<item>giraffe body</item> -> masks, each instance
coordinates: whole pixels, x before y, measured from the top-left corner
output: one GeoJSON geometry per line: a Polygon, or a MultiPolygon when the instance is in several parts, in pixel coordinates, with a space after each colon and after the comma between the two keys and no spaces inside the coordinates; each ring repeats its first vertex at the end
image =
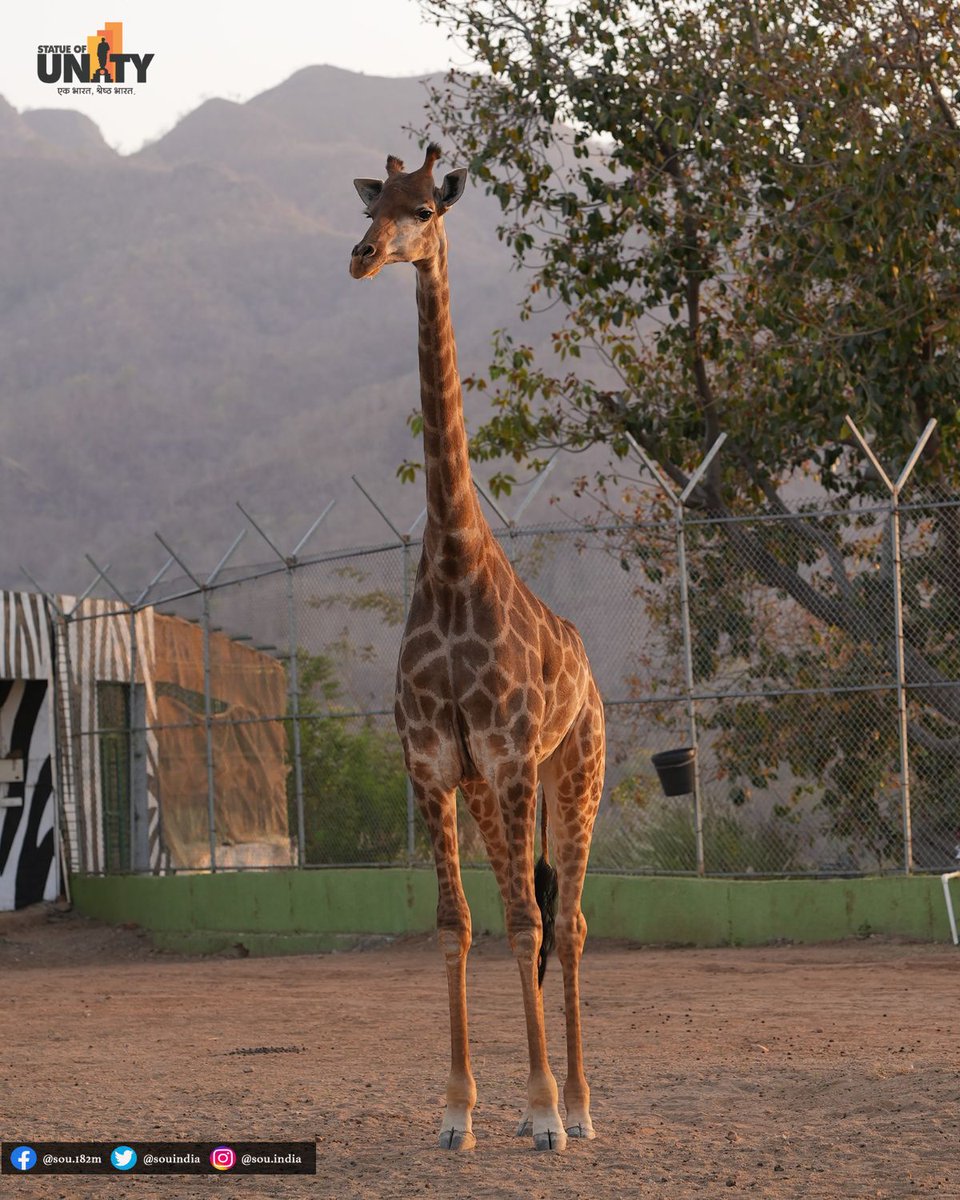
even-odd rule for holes
{"type": "Polygon", "coordinates": [[[398,159],[387,159],[387,179],[354,181],[374,223],[351,255],[351,275],[366,279],[391,262],[412,262],[416,268],[427,515],[422,554],[398,661],[396,721],[414,791],[431,836],[438,877],[438,930],[447,970],[451,1027],[451,1069],[439,1142],[443,1148],[470,1149],[475,1143],[471,1122],[476,1093],[469,1057],[465,972],[472,923],[461,883],[456,814],[458,786],[480,830],[503,898],[508,935],[520,970],[530,1063],[527,1110],[517,1131],[543,1149],[563,1149],[568,1136],[594,1137],[582,1060],[579,1001],[579,964],[587,928],[579,905],[592,831],[602,789],[604,762],[603,708],[581,640],[574,626],[556,615],[522,583],[482,515],[472,482],[449,302],[444,214],[463,192],[465,171],[450,172],[436,188],[432,169],[440,150],[430,146],[423,167],[407,175],[398,159]],[[564,983],[568,1066],[564,1094],[567,1121],[560,1120],[558,1090],[548,1061],[538,966],[544,927],[534,888],[534,852],[538,785],[542,785],[545,823],[553,829],[559,906],[555,935],[564,983]]]}
{"type": "Polygon", "coordinates": [[[407,749],[408,764],[417,778],[435,779],[455,788],[463,780],[478,776],[499,787],[513,782],[510,766],[531,761],[538,765],[554,753],[586,701],[591,678],[576,628],[550,611],[520,580],[491,532],[476,570],[456,581],[435,576],[425,547],[413,595],[398,662],[396,715],[400,735],[407,749]]]}

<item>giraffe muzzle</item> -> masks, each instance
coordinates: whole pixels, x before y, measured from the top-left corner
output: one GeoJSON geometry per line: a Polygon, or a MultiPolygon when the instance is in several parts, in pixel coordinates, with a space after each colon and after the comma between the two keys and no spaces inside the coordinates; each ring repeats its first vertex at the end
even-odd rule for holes
{"type": "Polygon", "coordinates": [[[362,278],[369,273],[377,258],[377,251],[375,246],[366,242],[361,242],[354,246],[351,252],[350,273],[354,278],[362,278]]]}

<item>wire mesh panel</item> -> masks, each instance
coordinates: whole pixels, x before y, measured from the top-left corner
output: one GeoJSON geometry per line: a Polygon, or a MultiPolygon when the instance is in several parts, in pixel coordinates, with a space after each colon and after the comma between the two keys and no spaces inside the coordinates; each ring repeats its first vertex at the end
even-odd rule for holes
{"type": "Polygon", "coordinates": [[[640,701],[612,702],[607,705],[606,716],[608,750],[606,788],[594,832],[589,865],[594,870],[663,873],[667,872],[686,873],[697,870],[696,837],[692,794],[665,797],[651,760],[655,753],[684,745],[688,739],[688,715],[683,701],[649,699],[640,701]]]}
{"type": "Polygon", "coordinates": [[[907,701],[907,727],[910,750],[910,805],[914,863],[918,869],[941,871],[956,869],[960,846],[960,648],[960,507],[954,499],[933,495],[902,506],[902,579],[904,622],[904,653],[907,701]]]}
{"type": "Polygon", "coordinates": [[[209,626],[205,631],[209,673],[205,700],[210,746],[217,866],[285,866],[291,863],[291,832],[288,819],[287,780],[290,764],[286,732],[288,701],[287,648],[288,615],[281,572],[255,581],[232,583],[216,591],[207,604],[209,626]],[[229,633],[238,620],[271,641],[246,642],[229,633]]]}
{"type": "Polygon", "coordinates": [[[839,514],[814,510],[735,521],[689,523],[694,683],[702,702],[702,776],[708,807],[748,833],[749,853],[716,864],[706,855],[708,870],[780,872],[882,870],[903,866],[902,823],[897,814],[900,760],[893,654],[893,601],[888,512],[885,508],[839,514]]]}
{"type": "Polygon", "coordinates": [[[315,685],[322,689],[317,697],[328,710],[392,715],[395,671],[399,645],[419,554],[419,546],[396,546],[363,554],[355,553],[307,565],[297,572],[298,625],[300,650],[311,660],[317,660],[315,670],[320,672],[315,685]]]}
{"type": "MultiPolygon", "coordinates": [[[[891,501],[863,501],[843,509],[812,505],[721,519],[686,513],[681,529],[670,514],[630,525],[501,530],[501,541],[521,579],[581,632],[606,705],[608,745],[606,784],[589,864],[594,871],[693,872],[701,858],[706,874],[818,874],[901,870],[908,866],[908,836],[916,869],[939,871],[954,865],[960,841],[960,503],[956,498],[919,494],[898,508],[898,543],[891,501]],[[695,791],[667,798],[652,763],[654,753],[694,746],[698,754],[695,791]],[[679,588],[684,560],[689,599],[687,636],[679,588]],[[900,570],[904,638],[899,642],[895,581],[900,570]]],[[[90,796],[77,818],[82,865],[95,870],[151,870],[428,862],[432,851],[411,798],[393,718],[396,663],[421,551],[414,541],[223,572],[212,587],[184,578],[164,581],[161,601],[138,610],[90,599],[72,615],[62,650],[74,794],[90,796]],[[136,848],[142,813],[151,831],[149,849],[136,848]]],[[[462,861],[485,860],[480,834],[461,803],[462,861]]]]}
{"type": "Polygon", "coordinates": [[[362,554],[351,554],[311,564],[296,573],[302,784],[305,836],[304,865],[344,863],[385,863],[407,861],[409,844],[407,786],[403,759],[392,716],[395,666],[415,562],[412,549],[404,546],[362,554]]]}

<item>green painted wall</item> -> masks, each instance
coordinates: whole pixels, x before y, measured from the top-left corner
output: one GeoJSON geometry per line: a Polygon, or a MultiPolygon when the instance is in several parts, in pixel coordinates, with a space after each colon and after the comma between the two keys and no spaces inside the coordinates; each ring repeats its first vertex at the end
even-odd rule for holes
{"type": "MultiPolygon", "coordinates": [[[[253,953],[313,952],[351,943],[361,937],[430,931],[435,925],[436,883],[433,871],[395,868],[223,873],[212,875],[73,877],[73,897],[79,911],[109,922],[135,922],[152,932],[159,946],[208,953],[239,942],[253,953]]],[[[591,936],[629,939],[646,943],[708,946],[829,941],[871,933],[901,935],[921,940],[948,941],[950,936],[940,879],[936,876],[867,878],[851,880],[738,880],[592,875],[586,881],[583,905],[591,936]]],[[[491,872],[482,870],[464,871],[464,883],[476,931],[503,932],[502,907],[491,872]]],[[[955,903],[960,910],[960,879],[955,881],[955,903]]]]}

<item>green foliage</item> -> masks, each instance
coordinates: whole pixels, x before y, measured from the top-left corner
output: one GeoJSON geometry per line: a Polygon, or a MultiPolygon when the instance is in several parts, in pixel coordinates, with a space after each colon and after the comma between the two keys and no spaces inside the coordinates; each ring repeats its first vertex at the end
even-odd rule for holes
{"type": "MultiPolygon", "coordinates": [[[[323,655],[311,656],[301,652],[298,656],[301,719],[300,723],[307,863],[393,862],[404,858],[407,845],[406,773],[401,752],[394,729],[379,728],[371,718],[349,718],[337,713],[340,690],[332,659],[323,655]]],[[[295,781],[292,770],[288,777],[288,806],[291,831],[297,828],[295,781]]],[[[293,724],[288,721],[289,755],[293,762],[293,724]]]]}
{"type": "Polygon", "coordinates": [[[547,0],[426,0],[425,9],[458,35],[485,71],[454,72],[433,93],[432,114],[503,208],[501,235],[530,272],[527,313],[558,301],[564,319],[553,336],[554,362],[538,361],[531,348],[499,334],[488,378],[499,412],[474,441],[477,454],[527,456],[539,446],[607,441],[622,455],[628,430],[677,473],[724,429],[736,439],[737,450],[710,480],[715,502],[746,497],[814,457],[828,486],[860,489],[863,480],[834,476],[843,413],[851,408],[876,435],[882,456],[902,462],[929,415],[941,421],[936,468],[951,478],[957,473],[960,300],[956,268],[960,223],[960,143],[953,95],[959,55],[952,5],[943,0],[923,0],[907,9],[896,0],[762,0],[749,4],[694,0],[652,7],[626,0],[578,0],[562,7],[547,0]]]}
{"type": "MultiPolygon", "coordinates": [[[[637,781],[627,780],[600,818],[595,832],[590,861],[593,869],[641,869],[666,872],[696,872],[696,843],[692,805],[688,799],[643,798],[640,803],[625,798],[637,781]]],[[[799,854],[799,839],[788,823],[778,819],[760,820],[706,804],[703,816],[704,857],[709,874],[781,874],[804,869],[799,854]]]]}

